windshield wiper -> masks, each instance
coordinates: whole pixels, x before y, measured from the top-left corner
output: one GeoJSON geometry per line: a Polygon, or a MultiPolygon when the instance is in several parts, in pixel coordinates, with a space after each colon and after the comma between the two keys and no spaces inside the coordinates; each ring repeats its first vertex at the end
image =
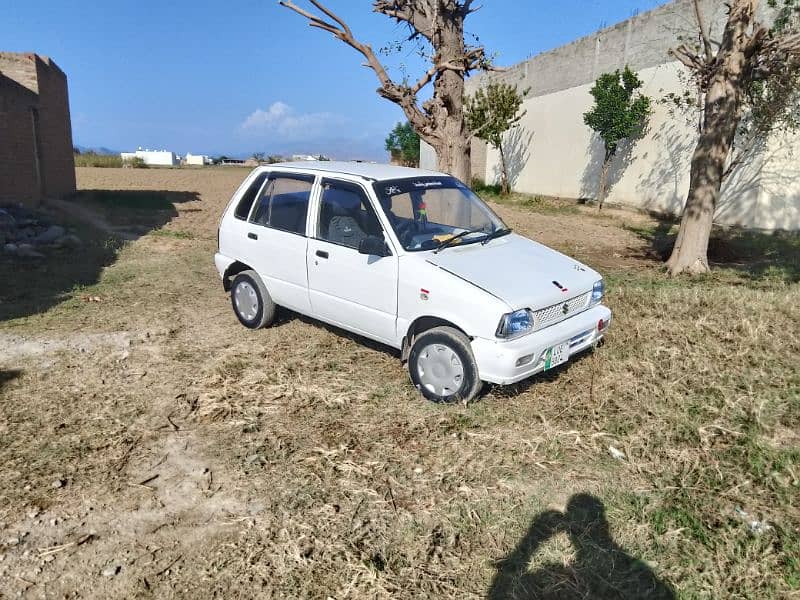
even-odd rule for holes
{"type": "Polygon", "coordinates": [[[470,234],[483,232],[484,231],[483,227],[478,229],[466,230],[459,233],[439,243],[437,249],[433,252],[437,254],[442,250],[449,246],[454,242],[470,234]]]}
{"type": "Polygon", "coordinates": [[[487,235],[481,242],[482,246],[486,244],[493,239],[495,239],[512,233],[512,229],[508,228],[500,228],[487,235]]]}

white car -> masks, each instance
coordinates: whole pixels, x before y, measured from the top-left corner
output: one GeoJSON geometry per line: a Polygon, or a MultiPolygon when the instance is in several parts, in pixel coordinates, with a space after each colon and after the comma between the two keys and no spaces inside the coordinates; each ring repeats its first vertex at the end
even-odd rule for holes
{"type": "Polygon", "coordinates": [[[278,305],[399,349],[403,361],[407,361],[412,382],[426,398],[437,402],[468,401],[478,394],[484,382],[511,384],[565,363],[571,356],[597,344],[610,324],[612,312],[602,304],[605,286],[600,275],[580,262],[512,232],[480,198],[459,180],[442,173],[386,165],[341,162],[301,162],[257,167],[237,190],[221,218],[215,263],[240,323],[253,330],[272,323],[278,305]]]}

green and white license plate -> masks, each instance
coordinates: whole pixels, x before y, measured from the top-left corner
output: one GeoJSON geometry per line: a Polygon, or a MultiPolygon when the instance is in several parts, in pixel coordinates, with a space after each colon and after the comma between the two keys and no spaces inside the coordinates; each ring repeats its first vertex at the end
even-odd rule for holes
{"type": "Polygon", "coordinates": [[[558,366],[568,361],[570,348],[569,347],[569,343],[568,341],[548,349],[545,353],[545,362],[544,371],[548,370],[558,366]]]}

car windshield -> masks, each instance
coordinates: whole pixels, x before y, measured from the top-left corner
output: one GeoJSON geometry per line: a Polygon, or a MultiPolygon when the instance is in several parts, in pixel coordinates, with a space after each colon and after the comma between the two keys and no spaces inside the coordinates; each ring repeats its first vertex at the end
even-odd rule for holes
{"type": "Polygon", "coordinates": [[[377,182],[373,184],[380,204],[404,249],[408,251],[415,251],[436,249],[447,245],[466,244],[486,240],[487,236],[508,230],[500,218],[473,192],[456,178],[427,176],[377,182]]]}

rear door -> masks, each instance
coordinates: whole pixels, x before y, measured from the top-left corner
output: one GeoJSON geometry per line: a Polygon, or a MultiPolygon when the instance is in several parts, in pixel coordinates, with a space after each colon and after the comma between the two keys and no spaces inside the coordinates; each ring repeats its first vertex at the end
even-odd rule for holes
{"type": "Polygon", "coordinates": [[[265,181],[249,216],[246,234],[248,262],[260,275],[275,303],[306,314],[310,313],[306,259],[308,240],[306,235],[310,200],[314,182],[314,175],[283,172],[272,172],[265,181]]]}
{"type": "Polygon", "coordinates": [[[366,336],[392,345],[396,344],[398,257],[394,254],[384,257],[360,254],[357,246],[366,236],[377,236],[387,240],[365,188],[354,182],[323,178],[313,234],[309,240],[307,259],[311,307],[315,316],[366,336]]]}

